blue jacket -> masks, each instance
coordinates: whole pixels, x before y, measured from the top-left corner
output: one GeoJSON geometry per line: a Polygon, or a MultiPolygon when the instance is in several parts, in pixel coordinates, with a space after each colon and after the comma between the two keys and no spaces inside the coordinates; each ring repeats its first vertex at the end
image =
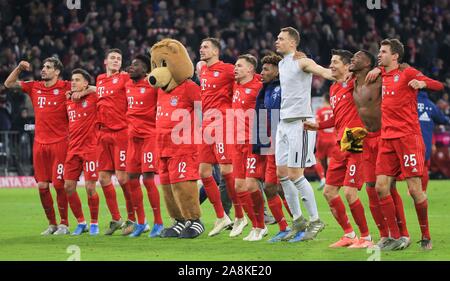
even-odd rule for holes
{"type": "Polygon", "coordinates": [[[431,157],[432,137],[434,129],[435,124],[446,124],[450,125],[450,118],[442,113],[437,107],[429,98],[425,91],[420,91],[418,95],[418,112],[420,125],[422,134],[426,149],[425,160],[429,160],[431,157]]]}
{"type": "Polygon", "coordinates": [[[258,94],[256,102],[256,114],[253,126],[253,139],[254,141],[252,147],[253,153],[260,154],[261,152],[261,148],[268,148],[272,145],[270,141],[267,137],[275,138],[277,126],[279,122],[279,112],[281,104],[281,88],[279,79],[278,78],[268,83],[264,83],[258,94]]]}

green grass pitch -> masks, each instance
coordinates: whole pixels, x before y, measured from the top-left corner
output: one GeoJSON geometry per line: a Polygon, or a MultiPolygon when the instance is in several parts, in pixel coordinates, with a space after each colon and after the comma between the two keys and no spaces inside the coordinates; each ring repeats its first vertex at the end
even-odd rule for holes
{"type": "MultiPolygon", "coordinates": [[[[416,243],[420,238],[420,231],[412,200],[406,193],[406,182],[398,183],[399,190],[404,202],[408,226],[413,243],[407,250],[395,252],[370,253],[366,250],[338,249],[331,249],[327,246],[342,236],[342,231],[332,216],[323,196],[316,190],[316,197],[321,218],[326,223],[326,227],[314,241],[294,243],[270,243],[266,241],[278,231],[278,225],[269,225],[269,236],[262,241],[254,242],[242,241],[243,235],[234,239],[228,237],[229,230],[210,238],[206,235],[214,224],[214,213],[211,204],[207,201],[202,205],[203,219],[207,231],[195,240],[148,238],[146,234],[138,238],[123,237],[118,232],[111,236],[102,235],[110,219],[101,189],[97,189],[100,196],[100,208],[99,221],[101,234],[94,238],[85,233],[80,237],[66,236],[57,236],[42,237],[39,233],[46,228],[47,222],[41,206],[37,189],[0,189],[0,211],[2,215],[0,237],[0,260],[26,261],[37,260],[66,261],[72,254],[69,247],[73,244],[80,249],[80,259],[84,261],[95,260],[99,261],[120,260],[153,260],[158,261],[177,260],[194,261],[198,260],[217,261],[297,261],[305,260],[322,261],[364,261],[376,258],[382,261],[437,260],[450,260],[450,180],[445,181],[430,181],[428,194],[430,226],[434,249],[424,253],[416,243]]],[[[378,232],[375,226],[368,207],[365,189],[360,193],[364,206],[372,236],[378,239],[378,232]]],[[[78,191],[82,200],[85,216],[89,220],[89,214],[85,189],[80,187],[78,191]]],[[[121,214],[125,215],[125,206],[122,191],[118,187],[117,192],[121,214]]],[[[148,220],[152,222],[152,216],[147,198],[144,196],[148,220]]],[[[162,201],[163,218],[167,226],[170,222],[162,201]]],[[[74,229],[76,222],[69,210],[70,230],[74,229]]],[[[245,236],[250,230],[249,226],[244,231],[245,236]]],[[[54,201],[56,201],[54,190],[52,190],[54,201]]],[[[350,219],[351,214],[346,206],[350,219]]],[[[318,183],[313,183],[314,189],[318,183]]],[[[356,226],[351,218],[355,230],[356,226]]]]}

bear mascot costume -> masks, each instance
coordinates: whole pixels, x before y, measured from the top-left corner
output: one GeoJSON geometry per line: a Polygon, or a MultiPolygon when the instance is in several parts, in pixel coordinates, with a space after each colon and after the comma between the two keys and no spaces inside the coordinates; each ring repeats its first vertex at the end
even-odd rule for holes
{"type": "Polygon", "coordinates": [[[201,213],[197,181],[199,177],[198,172],[199,164],[197,160],[197,146],[194,141],[194,137],[197,123],[195,105],[201,106],[200,87],[190,79],[194,73],[194,67],[186,49],[179,41],[172,39],[164,39],[152,46],[150,51],[151,59],[151,72],[148,77],[148,81],[153,87],[158,88],[158,95],[156,121],[157,141],[159,164],[159,174],[167,210],[174,223],[171,227],[164,229],[161,233],[161,237],[196,238],[205,231],[204,226],[200,220],[201,213]]]}

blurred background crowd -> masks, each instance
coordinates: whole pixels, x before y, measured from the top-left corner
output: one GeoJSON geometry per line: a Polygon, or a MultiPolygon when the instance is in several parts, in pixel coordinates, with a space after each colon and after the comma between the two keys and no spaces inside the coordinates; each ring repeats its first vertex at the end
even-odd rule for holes
{"type": "MultiPolygon", "coordinates": [[[[430,77],[446,83],[446,90],[429,96],[446,115],[450,115],[449,97],[450,85],[450,2],[446,0],[381,0],[381,9],[369,9],[365,0],[283,0],[279,1],[261,0],[119,0],[81,1],[80,9],[68,9],[66,1],[46,0],[39,1],[11,0],[0,0],[0,79],[2,83],[21,59],[32,63],[33,71],[20,76],[22,80],[39,79],[42,60],[50,56],[58,56],[66,67],[62,77],[68,80],[70,71],[80,66],[95,76],[104,71],[103,67],[104,51],[112,47],[121,49],[124,54],[124,66],[129,65],[130,59],[138,53],[144,53],[157,41],[166,37],[173,37],[185,44],[194,63],[199,59],[198,51],[201,40],[206,37],[220,38],[222,47],[222,61],[234,63],[239,54],[250,53],[259,58],[274,50],[274,42],[281,27],[294,26],[301,32],[300,49],[323,66],[328,65],[332,48],[343,48],[352,51],[365,48],[376,55],[379,47],[378,43],[384,38],[398,38],[404,43],[406,51],[404,61],[417,68],[430,77]]],[[[1,84],[0,89],[0,131],[24,131],[24,124],[32,124],[33,112],[29,98],[24,93],[10,93],[1,84]]],[[[321,96],[328,91],[329,84],[316,77],[313,82],[313,96],[321,96]]],[[[439,127],[435,133],[448,133],[448,128],[439,127]]]]}

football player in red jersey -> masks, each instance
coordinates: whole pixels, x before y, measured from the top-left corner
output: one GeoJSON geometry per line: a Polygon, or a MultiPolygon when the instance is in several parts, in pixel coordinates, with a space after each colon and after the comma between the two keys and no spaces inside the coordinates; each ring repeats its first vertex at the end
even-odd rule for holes
{"type": "Polygon", "coordinates": [[[64,172],[65,188],[69,204],[79,224],[72,235],[79,235],[87,231],[87,225],[83,214],[82,205],[76,189],[79,178],[83,171],[84,174],[86,189],[88,196],[88,204],[90,211],[91,219],[89,231],[91,235],[98,235],[99,231],[98,224],[99,197],[95,189],[98,176],[96,161],[96,147],[97,139],[95,126],[96,118],[96,107],[97,97],[95,91],[90,92],[89,94],[76,101],[71,100],[73,93],[81,92],[88,89],[91,78],[88,72],[82,69],[74,69],[72,72],[71,87],[66,106],[69,120],[69,141],[68,150],[64,166],[64,172]]]}
{"type": "MultiPolygon", "coordinates": [[[[355,85],[353,95],[355,105],[358,109],[358,113],[369,134],[364,138],[362,155],[364,180],[366,184],[366,189],[369,199],[369,204],[371,212],[380,234],[380,239],[377,245],[381,248],[384,248],[384,244],[390,241],[389,236],[389,230],[382,214],[378,195],[375,188],[376,176],[375,172],[376,168],[376,161],[379,148],[381,129],[381,98],[382,80],[379,76],[375,82],[365,82],[366,75],[376,65],[376,59],[372,54],[362,49],[353,56],[349,69],[355,75],[355,85]]],[[[397,223],[400,230],[401,238],[405,243],[403,247],[408,247],[410,243],[409,233],[407,228],[402,199],[396,188],[394,181],[390,189],[391,195],[395,204],[397,223]]],[[[409,66],[400,65],[400,70],[409,66]]]]}
{"type": "Polygon", "coordinates": [[[120,49],[111,49],[106,52],[104,63],[106,68],[106,73],[98,75],[96,83],[98,100],[97,105],[97,124],[98,136],[97,155],[99,175],[99,181],[104,193],[107,205],[112,217],[109,227],[106,231],[104,235],[112,235],[117,229],[122,228],[122,235],[129,235],[134,229],[135,214],[132,203],[130,190],[126,168],[126,157],[128,141],[127,126],[126,118],[127,104],[125,85],[129,80],[129,76],[126,72],[121,72],[122,60],[122,55],[120,49]],[[111,178],[114,171],[125,196],[128,218],[127,222],[123,222],[119,210],[116,197],[116,193],[111,178]]]}
{"type": "Polygon", "coordinates": [[[131,79],[126,84],[126,94],[128,102],[127,116],[128,129],[127,172],[128,172],[133,204],[137,214],[137,224],[134,231],[130,236],[133,237],[139,236],[148,226],[145,220],[145,214],[143,202],[143,196],[140,184],[140,175],[143,174],[143,183],[147,190],[148,199],[153,210],[154,218],[154,224],[149,236],[156,237],[160,234],[163,228],[163,223],[160,208],[160,198],[159,193],[154,181],[154,175],[158,167],[155,141],[156,137],[155,126],[157,95],[157,89],[152,87],[147,81],[146,76],[150,71],[151,65],[149,56],[144,55],[137,55],[133,60],[128,70],[131,79]]]}
{"type": "MultiPolygon", "coordinates": [[[[257,66],[257,59],[251,55],[247,54],[239,56],[235,64],[235,82],[233,88],[233,95],[232,106],[235,120],[234,125],[235,139],[234,137],[233,168],[237,195],[242,206],[252,223],[252,229],[249,234],[243,240],[250,241],[257,241],[262,239],[267,234],[268,230],[264,222],[264,200],[263,195],[259,186],[264,181],[265,165],[265,156],[252,153],[252,146],[250,143],[250,123],[253,123],[255,112],[256,98],[262,86],[261,76],[255,73],[257,66]]],[[[242,228],[231,231],[230,236],[234,237],[238,235],[242,232],[242,228]]]]}
{"type": "MultiPolygon", "coordinates": [[[[320,178],[320,184],[317,190],[322,190],[325,185],[325,176],[329,161],[336,150],[336,144],[334,127],[321,130],[317,131],[316,152],[316,162],[315,169],[320,178]]],[[[329,94],[324,95],[324,101],[322,106],[316,113],[316,122],[319,123],[325,121],[329,119],[333,116],[333,112],[331,107],[329,103],[329,94]]]]}
{"type": "Polygon", "coordinates": [[[198,68],[199,79],[201,83],[201,92],[203,116],[202,121],[203,132],[208,132],[211,137],[210,139],[205,139],[199,147],[200,176],[202,180],[206,193],[215,210],[217,219],[213,229],[209,232],[208,236],[213,236],[218,234],[232,223],[229,217],[225,214],[220,195],[219,189],[212,175],[213,164],[219,164],[221,173],[226,183],[226,188],[230,198],[232,199],[235,210],[235,222],[233,226],[235,228],[239,227],[242,223],[244,217],[234,187],[234,182],[231,152],[232,147],[225,143],[226,131],[224,119],[227,109],[231,109],[232,105],[232,89],[234,81],[234,65],[219,61],[220,45],[219,40],[214,38],[207,38],[202,41],[200,48],[200,58],[203,64],[198,64],[198,68]]]}
{"type": "Polygon", "coordinates": [[[335,248],[339,247],[360,248],[367,248],[373,245],[367,224],[363,206],[358,196],[358,192],[362,187],[364,182],[362,164],[362,151],[342,150],[342,140],[348,128],[360,128],[364,127],[362,122],[358,114],[353,98],[354,78],[346,83],[345,79],[348,75],[348,70],[353,54],[346,50],[332,50],[332,55],[330,67],[332,74],[336,81],[330,88],[330,104],[333,110],[333,117],[318,124],[312,124],[309,122],[305,122],[305,128],[310,129],[324,129],[328,127],[335,127],[336,133],[336,142],[341,144],[331,158],[326,178],[326,184],[324,190],[324,195],[336,220],[344,231],[344,236],[335,243],[331,244],[330,247],[335,248]],[[339,193],[340,187],[344,187],[344,193],[354,219],[359,228],[361,237],[358,239],[351,225],[347,216],[344,204],[339,193]]]}
{"type": "Polygon", "coordinates": [[[432,246],[428,222],[428,201],[426,195],[421,188],[421,178],[423,174],[424,166],[425,148],[421,134],[417,111],[417,97],[418,89],[427,88],[431,90],[443,90],[443,84],[425,76],[419,71],[410,66],[403,70],[398,69],[404,53],[403,43],[396,39],[385,39],[381,43],[378,59],[382,75],[382,103],[381,107],[382,113],[381,141],[377,159],[376,172],[377,176],[376,188],[380,197],[380,205],[390,231],[391,239],[384,249],[389,250],[403,247],[398,226],[396,222],[395,207],[390,191],[391,184],[400,173],[406,178],[408,189],[414,201],[420,227],[422,233],[421,246],[423,250],[431,250],[432,246]]]}
{"type": "Polygon", "coordinates": [[[49,227],[40,234],[45,235],[56,234],[54,235],[69,234],[68,225],[68,204],[64,186],[63,174],[68,142],[68,120],[66,110],[66,98],[65,93],[71,90],[71,85],[69,81],[64,81],[60,80],[60,76],[63,70],[63,66],[59,59],[51,57],[44,60],[43,66],[41,72],[41,81],[18,81],[19,76],[22,71],[30,71],[31,67],[29,63],[25,61],[21,61],[17,67],[13,70],[4,83],[6,88],[15,88],[20,89],[30,96],[35,112],[36,125],[33,152],[33,164],[35,172],[35,176],[38,186],[41,202],[49,222],[49,227]],[[49,183],[52,183],[57,193],[57,202],[58,208],[61,218],[60,224],[57,226],[53,204],[53,200],[49,188],[49,183]]]}

